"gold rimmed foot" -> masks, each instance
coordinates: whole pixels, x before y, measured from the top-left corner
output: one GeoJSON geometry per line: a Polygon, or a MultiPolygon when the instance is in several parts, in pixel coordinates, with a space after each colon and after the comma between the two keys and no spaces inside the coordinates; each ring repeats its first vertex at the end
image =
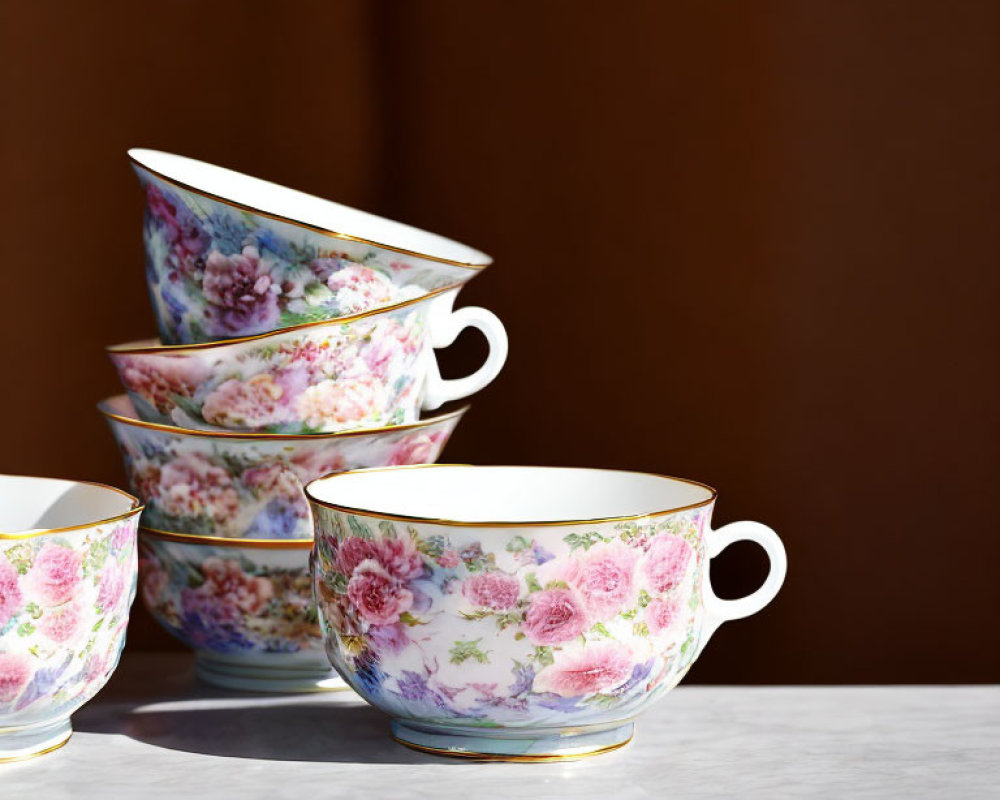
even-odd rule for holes
{"type": "Polygon", "coordinates": [[[480,761],[493,761],[527,763],[541,763],[582,759],[615,751],[629,743],[633,736],[634,724],[630,723],[617,727],[598,730],[572,729],[563,732],[504,729],[473,730],[407,721],[392,720],[392,736],[396,742],[415,750],[436,755],[480,761]]]}
{"type": "Polygon", "coordinates": [[[72,729],[69,718],[31,726],[0,728],[0,764],[12,763],[31,759],[57,750],[68,742],[72,734],[72,729]]]}

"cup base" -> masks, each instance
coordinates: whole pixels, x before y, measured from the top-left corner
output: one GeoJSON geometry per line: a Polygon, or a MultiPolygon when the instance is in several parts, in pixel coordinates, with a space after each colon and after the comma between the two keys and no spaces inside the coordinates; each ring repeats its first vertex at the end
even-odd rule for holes
{"type": "Polygon", "coordinates": [[[65,745],[72,734],[71,720],[67,717],[56,721],[21,727],[0,728],[0,764],[25,760],[51,752],[65,745]]]}
{"type": "Polygon", "coordinates": [[[529,729],[456,730],[451,728],[408,721],[392,720],[392,737],[398,742],[415,750],[446,756],[485,761],[544,762],[575,760],[610,752],[623,747],[631,740],[634,732],[634,722],[596,731],[569,729],[561,733],[553,733],[551,729],[534,733],[529,729]]]}
{"type": "Polygon", "coordinates": [[[296,693],[346,691],[349,687],[332,668],[319,666],[277,666],[254,663],[241,664],[216,658],[208,654],[196,653],[195,674],[200,681],[213,686],[244,691],[284,693],[296,693]]]}

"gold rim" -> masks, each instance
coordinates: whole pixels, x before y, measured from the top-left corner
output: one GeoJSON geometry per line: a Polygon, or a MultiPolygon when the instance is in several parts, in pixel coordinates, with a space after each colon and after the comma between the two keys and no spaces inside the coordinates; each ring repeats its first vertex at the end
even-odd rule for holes
{"type": "Polygon", "coordinates": [[[657,516],[670,515],[711,505],[717,497],[717,490],[702,482],[655,473],[627,470],[602,470],[595,468],[581,468],[577,467],[555,468],[534,466],[450,464],[436,463],[350,470],[321,477],[307,484],[304,489],[307,499],[315,505],[354,515],[405,522],[413,522],[454,527],[480,527],[499,528],[576,526],[637,520],[657,516]],[[705,489],[710,495],[708,499],[687,505],[639,514],[576,520],[522,521],[466,521],[385,513],[334,504],[315,497],[309,488],[315,483],[353,474],[428,468],[452,468],[456,467],[467,468],[516,469],[562,469],[584,471],[603,471],[655,477],[687,484],[705,489]]]}
{"type": "Polygon", "coordinates": [[[145,507],[141,500],[127,492],[109,485],[96,482],[43,477],[4,474],[0,477],[21,478],[28,478],[32,480],[49,480],[97,487],[113,491],[132,501],[132,508],[128,511],[113,517],[66,527],[44,529],[27,533],[8,533],[0,532],[0,540],[25,539],[49,534],[69,532],[99,526],[124,520],[140,513],[145,507]]]}
{"type": "MultiPolygon", "coordinates": [[[[128,153],[130,162],[159,179],[175,187],[216,202],[269,219],[290,224],[307,229],[314,233],[340,240],[359,243],[380,249],[429,261],[477,271],[485,269],[493,263],[491,258],[484,253],[488,261],[483,264],[459,261],[403,248],[389,245],[360,237],[334,231],[278,214],[270,212],[199,189],[150,168],[128,153]]],[[[470,250],[476,249],[428,231],[420,231],[441,239],[446,239],[470,250]]],[[[243,176],[257,180],[261,180],[225,167],[218,167],[243,176]]],[[[308,195],[325,202],[333,202],[314,195],[308,195]]],[[[351,209],[360,213],[376,216],[356,209],[351,209]]],[[[281,187],[293,191],[298,191],[285,186],[281,187]]]]}
{"type": "Polygon", "coordinates": [[[428,427],[461,417],[472,406],[466,405],[452,412],[417,422],[373,428],[366,428],[335,432],[311,434],[289,434],[254,432],[200,430],[144,421],[119,414],[107,409],[108,403],[120,397],[128,397],[123,394],[107,399],[97,404],[98,411],[107,418],[133,427],[144,428],[187,437],[268,440],[330,439],[358,437],[400,431],[408,431],[428,427]]]}
{"type": "Polygon", "coordinates": [[[481,761],[503,762],[539,763],[582,759],[600,755],[620,749],[632,741],[633,736],[622,742],[575,754],[521,755],[505,755],[467,751],[458,751],[422,745],[407,741],[391,733],[392,738],[400,744],[412,749],[430,754],[481,761]]]}
{"type": "Polygon", "coordinates": [[[190,544],[255,549],[303,550],[312,548],[314,538],[302,539],[250,539],[228,538],[204,535],[171,532],[142,526],[139,533],[161,540],[190,544]]]}
{"type": "Polygon", "coordinates": [[[63,740],[57,743],[39,751],[18,756],[0,757],[0,764],[9,763],[13,763],[27,760],[50,753],[66,745],[73,733],[72,729],[63,740]]]}
{"type": "Polygon", "coordinates": [[[133,354],[176,353],[181,351],[200,350],[227,346],[281,336],[301,330],[326,326],[331,327],[351,323],[364,318],[405,308],[427,301],[450,291],[458,291],[464,284],[456,283],[408,300],[347,316],[299,324],[259,334],[215,341],[173,345],[158,344],[154,345],[141,345],[137,343],[128,343],[105,346],[107,353],[129,355],[133,354]]]}

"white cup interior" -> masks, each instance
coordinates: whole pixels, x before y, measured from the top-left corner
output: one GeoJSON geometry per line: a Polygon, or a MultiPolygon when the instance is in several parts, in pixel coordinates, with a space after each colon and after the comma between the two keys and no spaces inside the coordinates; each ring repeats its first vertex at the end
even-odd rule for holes
{"type": "Polygon", "coordinates": [[[652,474],[594,469],[541,467],[501,467],[436,465],[429,467],[406,467],[350,472],[317,480],[307,486],[308,495],[321,503],[370,513],[460,523],[498,523],[567,522],[643,516],[710,502],[715,492],[702,484],[652,474]]]}
{"type": "Polygon", "coordinates": [[[338,233],[436,258],[476,266],[487,266],[492,260],[488,255],[455,241],[426,231],[215,165],[160,151],[138,148],[129,150],[130,157],[141,166],[196,190],[270,214],[338,233]]]}
{"type": "Polygon", "coordinates": [[[135,506],[134,498],[109,487],[56,479],[0,475],[0,533],[21,534],[47,529],[73,527],[95,523],[125,514],[135,506]]]}

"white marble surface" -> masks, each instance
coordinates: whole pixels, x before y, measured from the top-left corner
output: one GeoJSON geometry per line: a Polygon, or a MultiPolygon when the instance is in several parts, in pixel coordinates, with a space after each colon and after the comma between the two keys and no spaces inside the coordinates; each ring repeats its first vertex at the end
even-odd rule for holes
{"type": "Polygon", "coordinates": [[[781,687],[765,688],[681,687],[639,719],[635,741],[622,751],[573,763],[536,764],[474,763],[416,753],[388,739],[388,719],[351,693],[289,696],[246,695],[196,685],[190,656],[130,653],[107,688],[74,717],[75,735],[64,748],[35,760],[0,766],[0,799],[43,800],[50,798],[269,798],[462,799],[573,798],[580,800],[630,800],[634,798],[1000,798],[1000,687],[781,687]]]}

